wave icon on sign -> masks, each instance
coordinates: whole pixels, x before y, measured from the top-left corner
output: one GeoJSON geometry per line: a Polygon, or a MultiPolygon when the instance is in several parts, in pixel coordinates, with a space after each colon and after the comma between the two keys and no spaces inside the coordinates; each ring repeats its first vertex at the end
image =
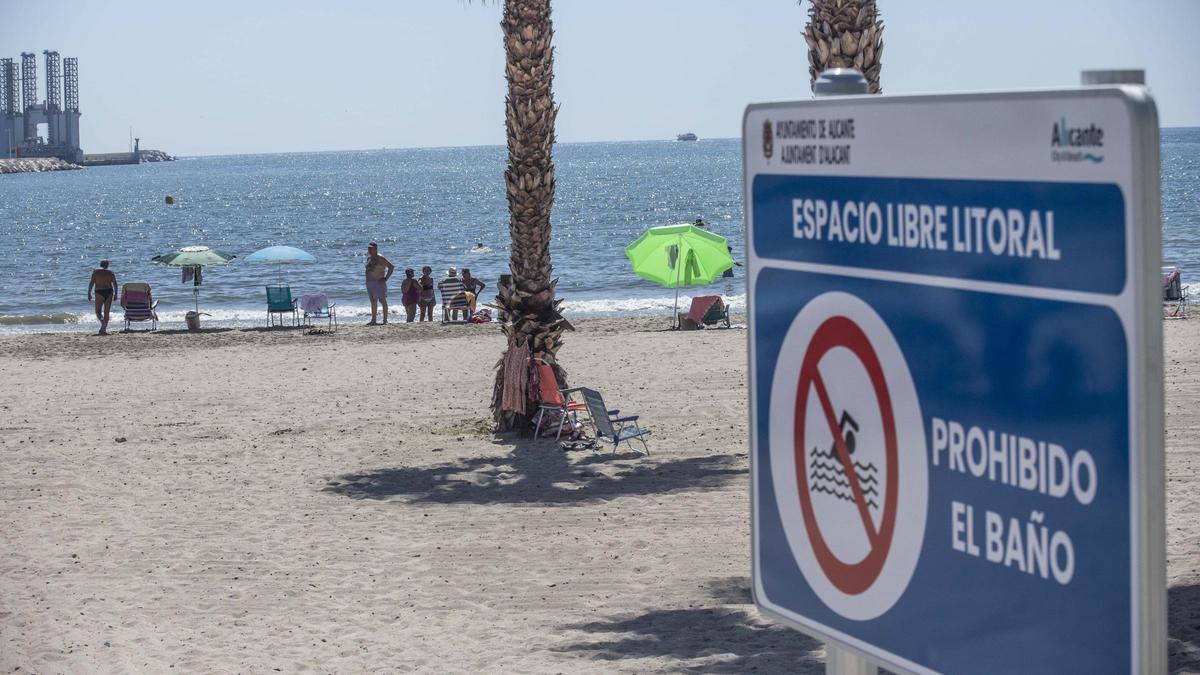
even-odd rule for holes
{"type": "MultiPolygon", "coordinates": [[[[809,488],[812,493],[824,493],[839,499],[853,503],[855,499],[845,472],[844,466],[837,452],[836,443],[832,443],[827,451],[823,451],[816,447],[811,450],[808,464],[809,488]]],[[[878,509],[877,500],[879,493],[878,469],[873,462],[866,463],[851,460],[856,477],[868,507],[878,509]]],[[[847,412],[843,412],[839,425],[848,450],[853,454],[855,447],[855,434],[859,426],[847,412]]]]}

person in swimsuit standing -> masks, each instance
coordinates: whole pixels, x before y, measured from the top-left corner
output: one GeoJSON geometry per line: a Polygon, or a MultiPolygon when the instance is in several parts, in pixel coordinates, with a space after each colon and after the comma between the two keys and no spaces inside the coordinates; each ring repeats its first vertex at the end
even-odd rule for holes
{"type": "Polygon", "coordinates": [[[414,277],[414,270],[411,268],[405,268],[405,278],[402,282],[402,301],[406,314],[406,322],[412,323],[417,310],[421,292],[420,286],[418,282],[414,277]]]}
{"type": "Polygon", "coordinates": [[[378,254],[378,247],[375,242],[371,242],[368,247],[368,256],[366,261],[365,270],[366,285],[371,304],[371,321],[366,325],[378,325],[376,319],[379,305],[382,305],[382,323],[386,324],[388,319],[387,290],[387,281],[394,272],[395,267],[388,259],[378,254]]]}
{"type": "Polygon", "coordinates": [[[435,291],[434,293],[435,283],[432,277],[432,269],[429,265],[422,268],[422,275],[418,281],[419,287],[419,297],[418,302],[420,310],[420,321],[433,321],[433,312],[436,302],[435,291]]]}
{"type": "Polygon", "coordinates": [[[475,313],[478,294],[487,286],[484,282],[472,276],[469,268],[463,268],[461,278],[468,301],[470,316],[475,313]]]}
{"type": "Polygon", "coordinates": [[[100,260],[100,267],[94,270],[91,276],[88,287],[87,294],[89,300],[93,300],[93,287],[95,291],[95,313],[101,325],[98,335],[107,335],[107,326],[109,322],[111,308],[113,300],[116,294],[117,281],[114,273],[109,268],[109,260],[100,260]]]}

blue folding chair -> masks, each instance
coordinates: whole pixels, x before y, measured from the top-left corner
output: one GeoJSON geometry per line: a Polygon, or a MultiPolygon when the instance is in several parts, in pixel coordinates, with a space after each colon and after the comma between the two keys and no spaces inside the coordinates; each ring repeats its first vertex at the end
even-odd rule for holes
{"type": "Polygon", "coordinates": [[[620,416],[619,410],[607,408],[600,393],[587,388],[578,388],[579,392],[583,397],[596,431],[597,439],[612,442],[614,454],[623,441],[632,448],[632,441],[636,440],[642,443],[644,454],[649,455],[649,450],[644,437],[650,434],[650,430],[640,428],[638,422],[639,416],[620,416]]]}
{"type": "Polygon", "coordinates": [[[284,325],[284,314],[291,314],[294,327],[299,325],[299,316],[297,310],[297,300],[292,298],[290,286],[266,286],[268,307],[267,309],[269,325],[275,326],[274,316],[279,314],[279,326],[284,325]]]}

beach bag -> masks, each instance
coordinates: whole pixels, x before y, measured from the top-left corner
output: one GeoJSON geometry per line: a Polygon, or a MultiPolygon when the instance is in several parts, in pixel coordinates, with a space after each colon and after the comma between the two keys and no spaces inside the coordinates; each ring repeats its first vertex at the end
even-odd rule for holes
{"type": "Polygon", "coordinates": [[[570,415],[562,424],[561,436],[559,432],[559,425],[563,418],[563,413],[559,411],[547,410],[540,419],[534,435],[543,438],[553,438],[558,435],[562,441],[581,441],[586,439],[584,425],[570,415]]]}
{"type": "MultiPolygon", "coordinates": [[[[562,413],[554,410],[547,410],[541,416],[538,427],[536,430],[536,435],[543,438],[547,437],[554,438],[558,433],[559,425],[562,420],[562,413]]],[[[569,419],[562,426],[563,436],[565,438],[572,425],[569,419]]]]}

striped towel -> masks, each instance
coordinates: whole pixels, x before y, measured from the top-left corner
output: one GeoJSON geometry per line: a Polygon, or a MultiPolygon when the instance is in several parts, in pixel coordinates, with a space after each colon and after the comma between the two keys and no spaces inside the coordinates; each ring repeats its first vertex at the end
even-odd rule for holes
{"type": "Polygon", "coordinates": [[[510,345],[503,356],[503,369],[504,375],[501,409],[524,415],[527,409],[527,395],[526,388],[529,381],[529,365],[530,351],[527,345],[510,345]]]}
{"type": "Polygon", "coordinates": [[[442,296],[442,301],[443,305],[458,307],[468,307],[468,302],[465,296],[465,287],[459,277],[447,277],[439,282],[438,286],[442,296]]]}

